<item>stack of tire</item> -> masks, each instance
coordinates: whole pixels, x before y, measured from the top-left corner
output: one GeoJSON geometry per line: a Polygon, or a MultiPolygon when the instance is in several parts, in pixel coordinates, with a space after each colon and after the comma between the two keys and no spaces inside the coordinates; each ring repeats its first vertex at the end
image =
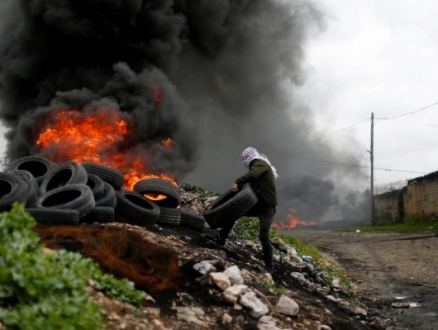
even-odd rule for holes
{"type": "Polygon", "coordinates": [[[138,182],[133,191],[122,189],[124,178],[123,174],[113,169],[100,164],[88,162],[82,164],[72,161],[68,161],[58,165],[42,157],[36,156],[29,156],[18,159],[11,164],[11,171],[7,173],[0,173],[0,212],[10,210],[13,203],[24,203],[27,210],[39,224],[52,225],[76,225],[80,223],[105,223],[117,221],[142,226],[152,225],[156,223],[160,225],[184,225],[192,229],[199,230],[203,229],[205,222],[203,218],[192,220],[188,223],[184,222],[182,214],[179,210],[180,197],[178,187],[164,180],[156,179],[143,180],[138,182]],[[166,199],[158,204],[146,198],[144,193],[157,193],[166,195],[166,199]]]}

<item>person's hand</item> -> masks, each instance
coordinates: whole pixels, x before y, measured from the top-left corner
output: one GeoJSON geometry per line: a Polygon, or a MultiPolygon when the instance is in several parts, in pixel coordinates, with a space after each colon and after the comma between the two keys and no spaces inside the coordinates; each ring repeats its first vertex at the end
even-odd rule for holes
{"type": "Polygon", "coordinates": [[[233,192],[237,192],[239,189],[237,184],[235,183],[234,182],[232,189],[233,192]]]}

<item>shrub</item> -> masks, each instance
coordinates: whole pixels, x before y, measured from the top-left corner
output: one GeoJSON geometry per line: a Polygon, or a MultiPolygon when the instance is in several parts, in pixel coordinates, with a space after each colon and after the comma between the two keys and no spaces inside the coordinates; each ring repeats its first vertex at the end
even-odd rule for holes
{"type": "Polygon", "coordinates": [[[135,291],[131,282],[125,280],[119,281],[110,275],[103,275],[96,264],[78,254],[61,250],[56,253],[44,253],[39,244],[39,236],[31,229],[36,225],[35,221],[29,214],[25,212],[23,206],[15,204],[10,212],[0,213],[0,319],[9,329],[103,329],[103,319],[99,312],[99,306],[89,296],[87,290],[87,281],[91,279],[95,283],[95,287],[123,300],[138,305],[145,293],[135,291]]]}

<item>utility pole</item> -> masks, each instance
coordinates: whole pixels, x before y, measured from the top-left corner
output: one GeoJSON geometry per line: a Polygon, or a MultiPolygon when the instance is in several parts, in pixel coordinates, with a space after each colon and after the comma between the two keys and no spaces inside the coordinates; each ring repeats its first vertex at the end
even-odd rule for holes
{"type": "Polygon", "coordinates": [[[371,171],[371,192],[370,190],[371,196],[371,224],[374,225],[375,218],[374,197],[373,195],[374,191],[374,145],[373,147],[374,141],[374,115],[372,112],[371,117],[371,144],[370,151],[371,171]]]}

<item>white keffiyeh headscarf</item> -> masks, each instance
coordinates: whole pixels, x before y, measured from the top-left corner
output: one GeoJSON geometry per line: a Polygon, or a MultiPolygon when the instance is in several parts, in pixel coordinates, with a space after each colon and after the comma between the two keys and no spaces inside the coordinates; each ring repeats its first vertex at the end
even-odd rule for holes
{"type": "Polygon", "coordinates": [[[272,170],[273,174],[276,179],[279,177],[275,168],[270,162],[266,155],[263,154],[258,152],[255,148],[251,147],[247,147],[242,153],[242,156],[247,156],[247,158],[243,161],[243,165],[247,168],[249,169],[251,162],[255,159],[259,159],[263,160],[269,164],[272,170]]]}

